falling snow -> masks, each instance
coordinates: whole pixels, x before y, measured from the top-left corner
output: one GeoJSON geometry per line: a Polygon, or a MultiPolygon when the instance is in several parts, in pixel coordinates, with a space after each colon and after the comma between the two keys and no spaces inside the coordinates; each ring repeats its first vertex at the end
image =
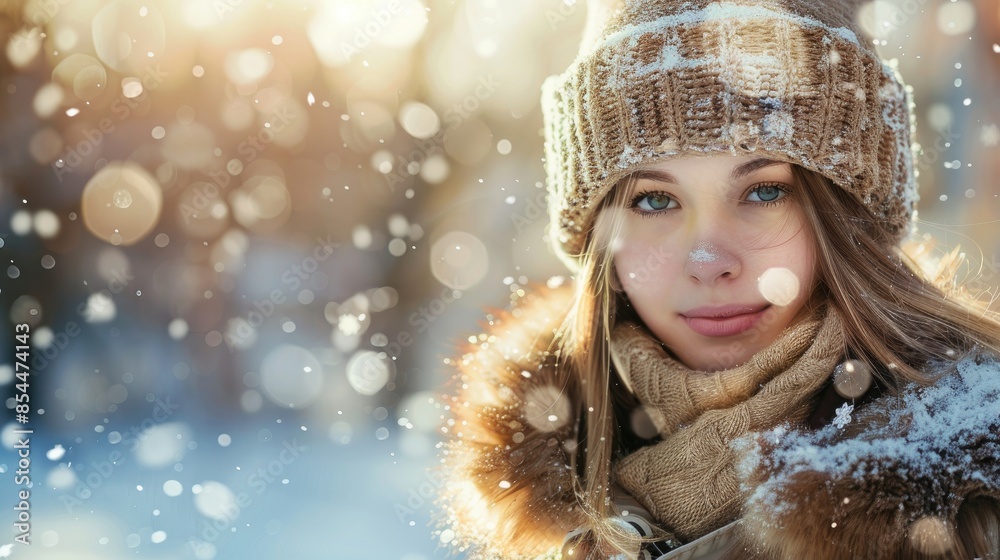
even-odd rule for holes
{"type": "MultiPolygon", "coordinates": [[[[435,386],[455,364],[497,344],[497,339],[465,328],[479,320],[494,326],[498,311],[483,312],[484,293],[502,294],[496,307],[515,306],[540,287],[569,287],[574,277],[553,276],[547,190],[536,153],[545,137],[532,79],[557,71],[541,53],[572,51],[580,39],[569,27],[585,18],[586,2],[563,0],[527,27],[488,0],[454,13],[425,0],[365,3],[305,1],[299,10],[278,10],[278,2],[34,2],[0,15],[4,28],[19,29],[4,44],[8,67],[0,91],[7,119],[0,134],[19,156],[0,169],[0,186],[12,206],[0,230],[0,291],[10,323],[30,325],[33,537],[42,557],[168,557],[182,549],[196,560],[228,560],[293,542],[301,553],[371,557],[370,542],[385,543],[384,555],[407,560],[428,560],[438,545],[463,542],[451,529],[425,539],[439,480],[424,473],[439,462],[440,436],[468,429],[446,419],[452,411],[435,386]],[[390,523],[357,524],[373,511],[393,512],[390,523]],[[364,498],[345,510],[344,489],[364,498]],[[341,537],[326,527],[361,527],[341,537]],[[473,49],[460,49],[462,33],[473,37],[473,49]]],[[[926,110],[921,183],[948,207],[996,201],[995,189],[969,177],[989,173],[990,154],[1000,143],[994,95],[983,86],[1000,47],[976,38],[962,54],[924,73],[952,93],[926,110]]],[[[887,430],[873,429],[868,447],[835,439],[865,422],[864,408],[840,407],[831,428],[816,435],[786,433],[778,456],[794,468],[846,473],[850,454],[864,453],[878,463],[896,460],[930,470],[953,459],[943,452],[919,461],[908,444],[934,448],[990,422],[991,381],[977,368],[905,402],[919,418],[945,419],[945,436],[918,427],[895,440],[887,430]]],[[[653,44],[643,61],[623,51],[609,88],[637,78],[720,67],[730,89],[764,90],[788,59],[745,46],[738,63],[707,53],[688,57],[683,44],[670,40],[653,44]]],[[[977,16],[963,1],[874,34],[882,51],[900,59],[881,68],[888,78],[897,66],[924,69],[929,45],[971,34],[977,16]],[[927,30],[917,41],[903,41],[914,28],[927,30]]],[[[673,24],[732,19],[821,27],[831,67],[849,60],[831,44],[858,43],[854,32],[732,0],[674,16],[673,24]]],[[[570,425],[574,413],[562,387],[545,383],[538,371],[518,367],[511,374],[533,384],[531,420],[510,433],[509,445],[525,444],[530,428],[549,434],[570,425]]],[[[791,110],[768,93],[759,98],[762,119],[735,123],[727,133],[748,145],[798,141],[791,110]]],[[[622,169],[679,150],[678,141],[637,136],[606,164],[622,169]]],[[[799,278],[776,266],[761,273],[756,286],[767,301],[786,304],[800,293],[799,278]]],[[[631,45],[664,20],[624,27],[596,49],[631,45]]],[[[11,357],[0,363],[0,384],[11,409],[21,380],[11,357]]],[[[709,263],[724,256],[719,244],[706,243],[688,253],[691,263],[709,263]]],[[[830,144],[845,151],[859,140],[831,128],[830,144]]],[[[0,432],[4,451],[14,457],[14,418],[0,432]]],[[[0,467],[13,495],[16,464],[6,458],[0,467]]],[[[718,109],[714,99],[699,99],[690,117],[718,109]]],[[[851,85],[843,101],[868,104],[863,90],[851,85]]],[[[517,479],[494,480],[497,491],[514,493],[517,479]]],[[[896,101],[901,92],[887,86],[878,95],[896,101]]],[[[0,557],[16,557],[14,544],[3,544],[0,557]]]]}

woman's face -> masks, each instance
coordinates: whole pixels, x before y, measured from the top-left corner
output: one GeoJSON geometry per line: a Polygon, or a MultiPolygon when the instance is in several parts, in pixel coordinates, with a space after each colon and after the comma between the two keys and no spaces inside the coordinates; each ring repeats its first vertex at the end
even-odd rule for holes
{"type": "Polygon", "coordinates": [[[664,160],[641,170],[627,198],[621,234],[613,243],[615,271],[632,305],[647,327],[690,369],[715,371],[740,365],[775,340],[783,330],[805,317],[805,306],[815,282],[814,242],[796,193],[790,164],[754,157],[716,156],[664,160]]]}

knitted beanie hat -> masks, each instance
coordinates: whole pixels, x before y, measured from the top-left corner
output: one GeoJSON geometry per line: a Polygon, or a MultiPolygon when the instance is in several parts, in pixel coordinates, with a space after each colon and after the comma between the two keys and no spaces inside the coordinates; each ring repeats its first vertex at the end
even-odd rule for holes
{"type": "Polygon", "coordinates": [[[902,83],[894,61],[883,62],[854,23],[862,0],[590,0],[587,26],[579,55],[565,72],[544,81],[542,100],[552,242],[558,256],[575,271],[601,200],[620,179],[659,158],[715,154],[752,155],[792,163],[824,175],[865,205],[895,244],[908,233],[918,197],[915,183],[912,103],[909,88],[902,83]]]}

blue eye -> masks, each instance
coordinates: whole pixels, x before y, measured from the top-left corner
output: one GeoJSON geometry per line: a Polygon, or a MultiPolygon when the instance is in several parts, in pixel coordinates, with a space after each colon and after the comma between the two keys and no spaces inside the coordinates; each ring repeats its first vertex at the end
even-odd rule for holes
{"type": "Polygon", "coordinates": [[[644,193],[634,198],[629,207],[637,208],[645,212],[657,212],[662,210],[669,209],[671,202],[675,202],[671,196],[663,193],[644,193]]]}
{"type": "Polygon", "coordinates": [[[766,203],[775,203],[783,199],[789,192],[778,184],[767,184],[758,186],[751,190],[750,195],[751,196],[757,195],[757,200],[747,199],[751,202],[766,203]]]}

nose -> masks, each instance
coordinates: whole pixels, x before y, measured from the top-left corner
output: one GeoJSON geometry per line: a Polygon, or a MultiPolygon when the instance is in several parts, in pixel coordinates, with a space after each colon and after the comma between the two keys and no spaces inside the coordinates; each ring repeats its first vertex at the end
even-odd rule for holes
{"type": "Polygon", "coordinates": [[[709,241],[702,241],[695,245],[690,252],[685,264],[685,274],[703,284],[713,284],[720,279],[734,278],[739,275],[741,268],[740,260],[729,251],[709,241]]]}

